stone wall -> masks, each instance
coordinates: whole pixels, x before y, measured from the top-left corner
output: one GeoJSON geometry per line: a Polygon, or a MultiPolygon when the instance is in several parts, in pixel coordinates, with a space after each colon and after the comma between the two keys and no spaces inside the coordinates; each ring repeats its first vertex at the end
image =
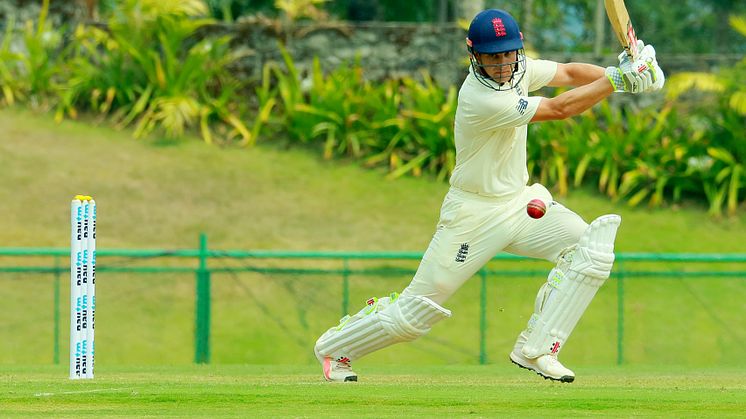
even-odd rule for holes
{"type": "Polygon", "coordinates": [[[323,69],[329,70],[346,63],[359,62],[364,69],[366,79],[377,80],[389,77],[416,76],[422,70],[426,70],[441,84],[459,83],[465,75],[467,57],[464,41],[466,32],[455,25],[432,25],[369,23],[361,24],[333,23],[296,26],[290,29],[268,22],[254,21],[216,28],[220,32],[236,34],[236,45],[250,49],[252,53],[244,62],[244,71],[254,77],[259,77],[264,63],[271,60],[282,61],[277,42],[285,44],[297,66],[304,70],[310,68],[314,57],[319,57],[323,69]]]}
{"type": "MultiPolygon", "coordinates": [[[[372,22],[354,24],[346,22],[334,22],[298,25],[291,27],[284,26],[278,21],[253,17],[232,25],[217,25],[210,30],[220,33],[233,33],[236,37],[235,45],[250,49],[251,55],[242,63],[242,71],[252,78],[260,78],[262,65],[269,60],[282,61],[277,42],[284,42],[300,70],[309,69],[315,55],[319,57],[323,68],[327,70],[358,60],[364,69],[366,79],[378,80],[388,77],[408,76],[419,77],[421,70],[426,70],[440,85],[460,84],[466,74],[468,61],[465,43],[466,31],[454,24],[419,24],[372,22]]],[[[723,65],[728,66],[741,59],[741,55],[712,54],[708,55],[661,55],[658,60],[668,74],[681,71],[712,71],[723,65]]],[[[599,57],[589,53],[576,53],[539,50],[538,56],[561,62],[576,61],[594,63],[604,66],[616,64],[616,44],[615,44],[608,47],[609,53],[599,57]]]]}

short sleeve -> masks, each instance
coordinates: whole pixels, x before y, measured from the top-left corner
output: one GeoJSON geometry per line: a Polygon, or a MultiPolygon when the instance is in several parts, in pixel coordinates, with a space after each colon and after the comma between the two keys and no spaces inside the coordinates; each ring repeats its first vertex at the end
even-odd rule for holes
{"type": "Polygon", "coordinates": [[[527,58],[526,57],[527,63],[528,88],[529,92],[534,91],[546,86],[554,77],[556,74],[558,65],[556,62],[547,60],[538,60],[527,58]]]}

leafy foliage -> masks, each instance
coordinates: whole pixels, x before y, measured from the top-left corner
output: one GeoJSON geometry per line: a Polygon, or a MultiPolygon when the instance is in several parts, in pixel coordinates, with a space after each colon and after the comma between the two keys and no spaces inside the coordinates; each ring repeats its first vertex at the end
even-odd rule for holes
{"type": "MultiPolygon", "coordinates": [[[[702,140],[707,146],[706,155],[710,170],[703,174],[702,186],[710,204],[710,214],[719,215],[725,206],[730,215],[736,214],[739,203],[739,194],[746,180],[743,169],[746,162],[746,144],[744,144],[744,134],[746,130],[746,87],[743,82],[746,78],[746,58],[742,58],[734,67],[723,69],[714,74],[706,73],[681,73],[673,76],[668,84],[668,98],[673,101],[693,90],[707,93],[704,97],[698,97],[694,109],[698,114],[706,116],[709,126],[708,132],[701,134],[702,140]]],[[[746,38],[746,17],[732,16],[729,21],[734,30],[746,38]]]]}
{"type": "MultiPolygon", "coordinates": [[[[709,203],[711,215],[719,216],[724,208],[734,215],[741,200],[743,169],[746,146],[742,145],[743,121],[735,110],[716,106],[713,112],[689,115],[677,101],[667,100],[663,105],[640,108],[632,104],[621,107],[605,101],[579,118],[529,125],[531,141],[528,151],[528,169],[534,180],[553,187],[560,197],[572,187],[591,184],[613,199],[626,201],[631,206],[646,204],[651,207],[681,203],[685,198],[704,199],[709,203]]],[[[346,64],[325,75],[317,62],[307,74],[297,68],[288,54],[283,50],[284,66],[272,62],[265,68],[261,103],[269,107],[277,106],[275,115],[269,119],[269,130],[287,133],[292,141],[318,147],[326,158],[342,157],[359,159],[370,167],[386,167],[392,179],[409,173],[415,176],[428,174],[444,180],[450,176],[455,164],[453,129],[457,96],[455,87],[443,89],[434,84],[427,74],[423,74],[420,82],[410,78],[392,79],[376,84],[366,81],[359,65],[346,64]]]]}
{"type": "Polygon", "coordinates": [[[419,176],[425,171],[443,179],[449,176],[455,164],[453,145],[453,121],[456,103],[456,89],[452,86],[447,92],[435,84],[427,74],[423,74],[424,82],[418,82],[412,79],[387,80],[378,85],[365,80],[362,69],[357,65],[343,65],[329,74],[323,74],[318,60],[305,78],[298,70],[287,52],[282,48],[285,67],[270,62],[266,68],[264,85],[276,86],[262,94],[261,107],[274,106],[270,101],[277,98],[279,114],[269,121],[273,129],[285,131],[292,140],[305,144],[321,144],[325,158],[342,157],[362,158],[367,166],[388,166],[392,179],[409,173],[419,176]],[[265,77],[272,77],[270,83],[265,77]]]}
{"type": "Polygon", "coordinates": [[[7,105],[12,105],[18,101],[28,103],[35,107],[48,108],[54,105],[53,100],[60,87],[60,75],[59,63],[62,59],[57,52],[61,46],[62,37],[60,32],[54,30],[47,18],[47,14],[49,7],[49,0],[44,0],[41,14],[37,22],[27,21],[20,32],[20,38],[17,42],[14,38],[15,22],[12,18],[7,24],[0,48],[0,85],[2,89],[2,102],[7,105]]]}
{"type": "Polygon", "coordinates": [[[142,137],[159,128],[169,137],[179,137],[190,127],[198,127],[204,140],[209,143],[216,141],[222,142],[235,141],[247,144],[255,140],[240,118],[239,82],[230,73],[229,66],[242,55],[230,48],[230,37],[206,37],[196,41],[195,32],[214,21],[204,17],[208,9],[201,0],[175,1],[143,0],[126,0],[118,3],[108,22],[108,31],[87,25],[76,28],[73,44],[75,48],[68,62],[69,81],[58,117],[64,114],[75,115],[79,106],[104,115],[111,115],[121,128],[135,124],[135,136],[142,137]],[[224,134],[215,134],[214,125],[224,134]]]}

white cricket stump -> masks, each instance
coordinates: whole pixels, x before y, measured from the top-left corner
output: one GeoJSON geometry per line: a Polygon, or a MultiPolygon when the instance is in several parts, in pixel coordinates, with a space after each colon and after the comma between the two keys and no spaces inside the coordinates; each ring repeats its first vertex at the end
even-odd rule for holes
{"type": "Polygon", "coordinates": [[[94,333],[95,299],[96,205],[91,196],[77,195],[71,202],[71,246],[70,333],[70,379],[92,379],[94,362],[94,333]]]}

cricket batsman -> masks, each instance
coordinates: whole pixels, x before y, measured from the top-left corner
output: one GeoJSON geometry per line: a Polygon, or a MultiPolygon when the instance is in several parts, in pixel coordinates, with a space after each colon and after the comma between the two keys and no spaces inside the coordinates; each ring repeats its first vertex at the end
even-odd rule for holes
{"type": "Polygon", "coordinates": [[[563,120],[580,114],[615,92],[638,94],[661,89],[665,77],[657,62],[654,48],[639,41],[639,58],[633,63],[624,51],[619,56],[619,66],[603,68],[593,64],[556,62],[527,58],[524,52],[523,36],[515,19],[503,10],[488,9],[476,15],[470,25],[466,42],[471,64],[459,93],[455,122],[456,165],[441,210],[435,233],[410,284],[401,293],[368,300],[366,306],[354,315],[345,317],[317,340],[314,350],[327,381],[357,381],[358,375],[351,369],[351,363],[372,352],[399,342],[411,341],[428,333],[433,325],[451,316],[451,311],[443,306],[450,296],[500,251],[556,262],[538,293],[531,316],[525,329],[520,332],[508,358],[515,364],[552,380],[572,383],[576,375],[557,359],[571,333],[598,290],[610,275],[614,259],[614,242],[621,219],[619,215],[602,215],[588,224],[577,214],[554,200],[547,188],[539,184],[530,185],[526,159],[528,124],[552,120],[563,120]],[[573,88],[550,99],[528,94],[545,86],[565,86],[573,88]],[[536,198],[546,203],[546,212],[537,219],[527,215],[527,204],[536,198]]]}

